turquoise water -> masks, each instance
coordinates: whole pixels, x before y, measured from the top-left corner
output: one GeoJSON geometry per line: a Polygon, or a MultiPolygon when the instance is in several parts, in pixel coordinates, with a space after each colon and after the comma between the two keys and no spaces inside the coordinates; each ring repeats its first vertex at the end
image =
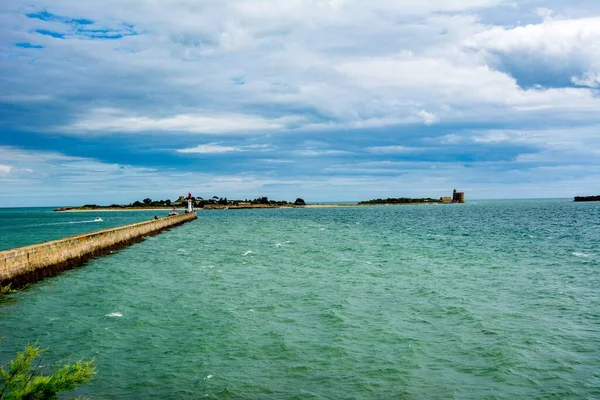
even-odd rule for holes
{"type": "Polygon", "coordinates": [[[106,212],[104,211],[79,213],[71,212],[53,212],[53,208],[0,208],[0,251],[62,238],[143,221],[152,219],[155,215],[161,217],[166,216],[170,210],[106,212]],[[96,222],[95,217],[100,217],[103,222],[96,222]]]}
{"type": "MultiPolygon", "coordinates": [[[[98,374],[91,383],[75,392],[99,399],[130,398],[327,399],[516,399],[600,399],[600,203],[577,203],[547,200],[543,201],[475,201],[462,205],[350,207],[307,209],[200,211],[198,220],[158,235],[0,300],[0,362],[5,362],[32,340],[49,349],[44,365],[95,357],[98,374]]],[[[57,214],[38,209],[25,216],[20,210],[0,210],[0,248],[22,245],[98,228],[99,223],[63,224],[24,232],[25,225],[91,220],[96,214],[57,214]]],[[[107,213],[101,215],[106,226],[152,218],[155,212],[107,213]]]]}

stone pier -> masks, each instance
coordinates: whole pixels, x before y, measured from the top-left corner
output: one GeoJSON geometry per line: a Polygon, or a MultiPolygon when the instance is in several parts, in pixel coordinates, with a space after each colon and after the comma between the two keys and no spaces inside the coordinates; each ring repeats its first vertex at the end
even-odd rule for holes
{"type": "Polygon", "coordinates": [[[0,252],[0,286],[11,284],[12,288],[20,287],[60,273],[65,270],[76,267],[95,257],[108,254],[112,251],[140,241],[145,237],[157,234],[167,229],[195,220],[197,217],[196,213],[187,213],[99,231],[35,245],[8,250],[0,252]]]}

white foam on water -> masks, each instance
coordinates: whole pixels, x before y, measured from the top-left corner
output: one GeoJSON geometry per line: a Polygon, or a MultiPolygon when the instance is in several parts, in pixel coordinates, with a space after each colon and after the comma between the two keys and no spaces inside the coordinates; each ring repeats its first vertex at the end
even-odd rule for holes
{"type": "Polygon", "coordinates": [[[253,253],[251,250],[249,250],[245,252],[244,255],[245,256],[246,256],[253,253]]]}
{"type": "Polygon", "coordinates": [[[584,258],[588,258],[592,256],[592,254],[588,254],[580,252],[573,252],[572,255],[576,257],[584,258]]]}
{"type": "Polygon", "coordinates": [[[122,313],[117,312],[113,312],[113,313],[106,314],[107,317],[111,317],[113,318],[118,317],[122,317],[122,313]]]}
{"type": "Polygon", "coordinates": [[[45,223],[35,224],[23,225],[22,228],[38,227],[49,226],[56,226],[63,225],[76,224],[93,223],[98,221],[92,220],[84,220],[82,221],[73,221],[57,222],[45,223]]]}
{"type": "Polygon", "coordinates": [[[208,375],[205,379],[207,380],[212,378],[214,376],[212,375],[208,375]]]}

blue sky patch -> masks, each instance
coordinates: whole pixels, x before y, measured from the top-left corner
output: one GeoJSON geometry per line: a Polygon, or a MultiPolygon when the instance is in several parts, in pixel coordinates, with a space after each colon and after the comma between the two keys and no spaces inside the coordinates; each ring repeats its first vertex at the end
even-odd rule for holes
{"type": "Polygon", "coordinates": [[[60,22],[68,24],[85,25],[90,25],[94,23],[94,21],[89,19],[79,18],[72,18],[53,14],[47,11],[43,11],[39,12],[26,14],[27,17],[33,19],[38,19],[43,21],[60,22]]]}
{"type": "Polygon", "coordinates": [[[22,42],[20,43],[15,43],[15,46],[22,48],[29,49],[41,49],[45,47],[41,45],[36,45],[26,42],[22,42]]]}
{"type": "Polygon", "coordinates": [[[64,39],[65,35],[65,34],[57,32],[44,29],[37,29],[39,30],[35,30],[35,32],[42,35],[49,36],[60,39],[64,39]]]}

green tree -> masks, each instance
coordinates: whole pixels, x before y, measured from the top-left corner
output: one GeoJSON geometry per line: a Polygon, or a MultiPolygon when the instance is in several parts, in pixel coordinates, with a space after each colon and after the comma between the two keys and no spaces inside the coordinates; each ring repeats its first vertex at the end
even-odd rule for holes
{"type": "Polygon", "coordinates": [[[152,201],[150,198],[145,198],[143,201],[144,204],[149,205],[153,202],[152,201]]]}
{"type": "Polygon", "coordinates": [[[96,373],[93,361],[79,361],[74,364],[66,364],[50,375],[42,375],[40,372],[41,358],[34,367],[34,360],[46,351],[35,345],[28,344],[23,352],[18,352],[16,358],[8,363],[8,367],[0,366],[0,400],[15,400],[28,399],[35,400],[58,399],[57,393],[71,391],[77,386],[88,382],[96,373]]]}
{"type": "Polygon", "coordinates": [[[303,198],[297,198],[294,203],[294,205],[301,206],[307,205],[306,204],[303,198]]]}

